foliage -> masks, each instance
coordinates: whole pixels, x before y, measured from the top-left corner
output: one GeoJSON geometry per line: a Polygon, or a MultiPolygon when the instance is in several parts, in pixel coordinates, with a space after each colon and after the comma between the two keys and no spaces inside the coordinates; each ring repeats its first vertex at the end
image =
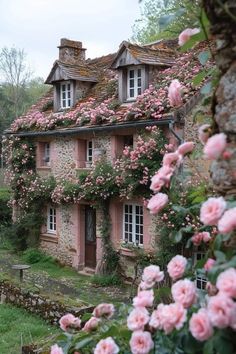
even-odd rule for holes
{"type": "Polygon", "coordinates": [[[112,286],[121,285],[122,283],[122,279],[118,276],[120,275],[115,274],[107,275],[96,275],[98,274],[94,275],[92,279],[91,280],[92,283],[98,286],[104,287],[108,286],[112,286]]]}
{"type": "Polygon", "coordinates": [[[182,1],[172,0],[167,1],[163,0],[147,0],[142,2],[141,7],[141,18],[137,19],[133,27],[133,33],[132,40],[142,44],[149,43],[164,38],[176,38],[182,30],[189,27],[191,28],[196,26],[200,9],[199,5],[199,1],[181,0],[182,1]]]}
{"type": "Polygon", "coordinates": [[[22,258],[25,262],[30,264],[41,263],[55,263],[55,260],[50,256],[44,253],[38,249],[32,248],[27,248],[23,253],[22,258]]]}
{"type": "Polygon", "coordinates": [[[11,210],[9,206],[8,207],[8,202],[10,199],[10,193],[8,189],[4,188],[0,188],[0,214],[1,226],[5,225],[9,225],[11,221],[11,210]]]}

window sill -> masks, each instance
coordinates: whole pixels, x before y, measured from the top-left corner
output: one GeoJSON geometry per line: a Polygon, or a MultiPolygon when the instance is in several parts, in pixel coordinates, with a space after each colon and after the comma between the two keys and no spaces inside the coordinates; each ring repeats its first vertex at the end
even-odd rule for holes
{"type": "Polygon", "coordinates": [[[119,248],[121,255],[131,257],[137,257],[136,250],[128,248],[122,247],[120,247],[120,250],[119,248]]]}
{"type": "Polygon", "coordinates": [[[37,169],[44,170],[50,170],[51,168],[51,166],[41,165],[43,166],[38,166],[37,169]]]}
{"type": "Polygon", "coordinates": [[[43,241],[55,243],[58,243],[58,238],[56,234],[52,233],[44,233],[40,235],[40,240],[43,241]]]}

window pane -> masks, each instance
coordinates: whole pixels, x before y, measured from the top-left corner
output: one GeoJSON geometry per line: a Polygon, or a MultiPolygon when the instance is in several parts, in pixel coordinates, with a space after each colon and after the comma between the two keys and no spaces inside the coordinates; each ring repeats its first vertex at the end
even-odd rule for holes
{"type": "Polygon", "coordinates": [[[129,72],[129,76],[130,78],[134,78],[134,70],[130,70],[129,72]]]}
{"type": "Polygon", "coordinates": [[[138,77],[141,77],[141,69],[138,69],[138,77]]]}
{"type": "Polygon", "coordinates": [[[141,87],[141,78],[139,78],[138,81],[138,87],[141,87]]]}
{"type": "Polygon", "coordinates": [[[130,97],[134,97],[134,89],[130,89],[130,97]]]}
{"type": "Polygon", "coordinates": [[[141,96],[142,90],[141,92],[141,88],[138,88],[137,92],[139,96],[140,94],[141,96]]]}
{"type": "Polygon", "coordinates": [[[130,81],[130,88],[134,88],[134,80],[132,78],[130,81]]]}

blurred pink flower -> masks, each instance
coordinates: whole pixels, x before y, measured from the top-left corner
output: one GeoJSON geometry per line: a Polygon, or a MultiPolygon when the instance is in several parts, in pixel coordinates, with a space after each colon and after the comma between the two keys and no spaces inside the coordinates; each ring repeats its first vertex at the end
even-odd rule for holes
{"type": "Polygon", "coordinates": [[[74,328],[80,327],[81,321],[80,319],[71,314],[67,314],[62,317],[61,318],[59,321],[60,326],[62,330],[67,331],[68,327],[76,327],[74,328]]]}
{"type": "Polygon", "coordinates": [[[205,202],[202,204],[200,212],[200,219],[203,224],[212,226],[213,225],[217,225],[217,224],[223,213],[226,207],[226,203],[223,197],[219,197],[217,198],[210,198],[205,202]]]}
{"type": "Polygon", "coordinates": [[[172,285],[171,291],[174,301],[179,303],[183,305],[184,309],[189,307],[196,302],[197,295],[196,290],[196,288],[195,284],[188,279],[184,279],[178,281],[172,285]]]}
{"type": "Polygon", "coordinates": [[[211,239],[210,233],[208,232],[202,231],[204,232],[200,232],[193,235],[191,239],[193,243],[195,246],[199,246],[202,242],[206,243],[210,241],[211,239]]]}
{"type": "Polygon", "coordinates": [[[108,338],[100,340],[97,344],[94,350],[94,354],[116,354],[119,352],[119,348],[116,344],[112,337],[108,337],[108,338]]]}
{"type": "Polygon", "coordinates": [[[96,329],[97,329],[98,325],[100,321],[101,320],[95,317],[91,317],[85,324],[83,328],[83,331],[90,332],[96,329]]]}
{"type": "Polygon", "coordinates": [[[226,295],[222,293],[219,293],[215,296],[210,297],[208,302],[207,309],[210,320],[213,326],[217,327],[218,328],[225,328],[231,325],[233,321],[236,317],[236,304],[231,298],[226,295]]]}
{"type": "Polygon", "coordinates": [[[145,307],[141,308],[140,307],[132,310],[127,319],[127,324],[128,328],[132,331],[143,330],[145,325],[149,322],[149,314],[145,307]]]}
{"type": "Polygon", "coordinates": [[[200,32],[200,29],[196,28],[192,29],[190,28],[188,28],[186,29],[180,33],[179,37],[178,38],[178,42],[179,46],[183,46],[190,38],[192,36],[200,32]]]}
{"type": "Polygon", "coordinates": [[[105,316],[104,317],[110,318],[114,313],[115,309],[113,304],[101,303],[103,304],[99,304],[95,309],[94,308],[93,315],[98,318],[105,316]]]}
{"type": "Polygon", "coordinates": [[[177,107],[179,106],[183,103],[182,99],[181,94],[182,85],[180,83],[177,79],[173,79],[168,89],[168,96],[170,104],[173,107],[177,107]]]}
{"type": "Polygon", "coordinates": [[[171,259],[167,266],[167,270],[171,278],[174,280],[181,278],[183,275],[184,274],[187,263],[187,259],[181,255],[177,255],[171,259]]]}
{"type": "Polygon", "coordinates": [[[139,331],[135,331],[132,335],[129,343],[130,345],[131,350],[132,354],[148,354],[154,346],[154,344],[152,340],[151,334],[148,332],[139,331]]]}
{"type": "Polygon", "coordinates": [[[164,272],[162,271],[160,271],[160,267],[155,265],[151,265],[146,267],[145,267],[143,271],[142,278],[143,282],[147,284],[154,284],[150,286],[150,287],[154,285],[157,282],[159,282],[163,280],[164,278],[164,272]]]}
{"type": "Polygon", "coordinates": [[[213,330],[208,314],[207,310],[202,308],[198,312],[193,314],[190,320],[189,325],[189,329],[194,338],[195,338],[200,341],[204,341],[210,338],[213,334],[213,330]]]}
{"type": "Polygon", "coordinates": [[[166,205],[168,202],[168,197],[166,194],[162,193],[158,193],[152,197],[149,201],[147,207],[150,211],[151,214],[156,214],[162,210],[166,205]]]}
{"type": "Polygon", "coordinates": [[[50,354],[63,354],[63,352],[62,348],[61,348],[56,344],[52,346],[51,345],[51,350],[50,354]]]}
{"type": "Polygon", "coordinates": [[[214,259],[210,258],[209,257],[204,265],[204,269],[207,271],[209,271],[214,265],[216,261],[214,259]]]}
{"type": "Polygon", "coordinates": [[[205,124],[201,126],[200,126],[198,130],[198,136],[200,141],[204,146],[207,141],[210,135],[210,131],[209,131],[211,126],[209,125],[211,124],[205,124]]]}
{"type": "Polygon", "coordinates": [[[225,272],[220,273],[217,279],[216,286],[222,294],[223,293],[230,297],[236,298],[236,271],[234,268],[230,268],[224,271],[225,272]]]}
{"type": "Polygon", "coordinates": [[[224,133],[220,133],[214,135],[207,140],[206,145],[205,145],[203,150],[204,154],[204,156],[206,159],[213,160],[217,159],[221,156],[225,149],[227,145],[227,137],[224,133]]]}
{"type": "Polygon", "coordinates": [[[186,142],[182,144],[178,147],[177,152],[177,153],[181,155],[185,155],[193,151],[194,147],[194,142],[186,142]]]}
{"type": "Polygon", "coordinates": [[[133,306],[136,307],[151,307],[153,304],[154,298],[154,294],[153,289],[149,290],[145,290],[139,291],[137,296],[133,298],[133,306]]]}
{"type": "Polygon", "coordinates": [[[176,152],[172,152],[174,153],[166,153],[163,158],[163,166],[174,167],[177,165],[178,166],[181,161],[181,156],[176,152]]]}
{"type": "Polygon", "coordinates": [[[182,328],[187,318],[187,310],[179,303],[170,303],[172,304],[162,306],[159,311],[160,321],[161,327],[164,331],[167,335],[175,329],[179,329],[182,328]]]}
{"type": "Polygon", "coordinates": [[[225,212],[221,218],[218,223],[218,229],[220,233],[229,233],[236,229],[236,207],[225,211],[225,212]]]}

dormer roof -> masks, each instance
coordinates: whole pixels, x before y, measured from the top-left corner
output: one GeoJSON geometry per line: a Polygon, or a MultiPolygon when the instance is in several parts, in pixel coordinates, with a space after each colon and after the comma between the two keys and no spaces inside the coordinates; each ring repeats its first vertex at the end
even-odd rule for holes
{"type": "Polygon", "coordinates": [[[94,82],[94,83],[98,82],[97,76],[96,73],[89,65],[85,64],[81,65],[64,63],[58,60],[56,60],[45,82],[47,84],[52,84],[55,82],[65,80],[77,80],[81,81],[94,82]]]}
{"type": "Polygon", "coordinates": [[[157,66],[166,67],[172,66],[175,62],[175,52],[174,50],[164,46],[162,42],[156,42],[154,47],[154,44],[143,46],[138,45],[130,43],[126,41],[123,41],[120,46],[118,51],[111,66],[112,69],[116,69],[123,66],[132,65],[132,64],[137,65],[144,64],[157,66]]]}

